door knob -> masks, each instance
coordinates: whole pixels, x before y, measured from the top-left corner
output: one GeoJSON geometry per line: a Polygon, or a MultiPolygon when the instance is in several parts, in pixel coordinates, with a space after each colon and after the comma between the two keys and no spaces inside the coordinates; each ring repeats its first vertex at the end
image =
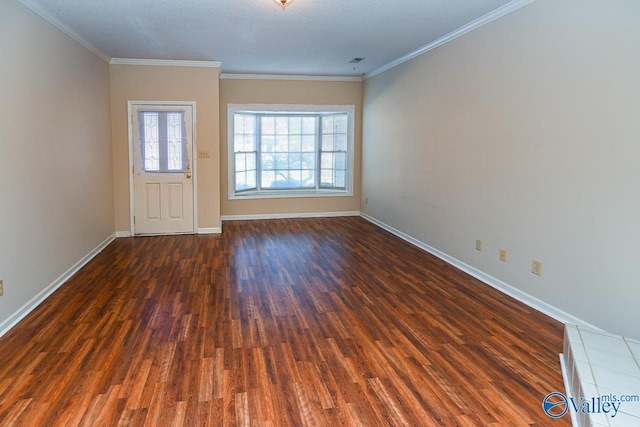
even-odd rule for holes
{"type": "Polygon", "coordinates": [[[187,179],[190,179],[191,177],[191,173],[187,173],[186,176],[187,179]]]}

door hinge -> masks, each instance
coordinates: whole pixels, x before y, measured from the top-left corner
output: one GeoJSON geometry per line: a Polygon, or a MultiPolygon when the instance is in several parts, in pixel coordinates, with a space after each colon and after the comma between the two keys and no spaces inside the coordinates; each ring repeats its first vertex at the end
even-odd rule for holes
{"type": "Polygon", "coordinates": [[[133,221],[135,225],[136,222],[136,217],[134,215],[133,221]]]}
{"type": "Polygon", "coordinates": [[[132,174],[136,173],[135,172],[135,167],[136,166],[132,165],[132,174]]]}

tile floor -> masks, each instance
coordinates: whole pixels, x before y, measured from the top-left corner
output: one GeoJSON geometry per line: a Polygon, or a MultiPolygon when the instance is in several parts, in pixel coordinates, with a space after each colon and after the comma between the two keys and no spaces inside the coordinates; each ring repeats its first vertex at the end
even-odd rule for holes
{"type": "Polygon", "coordinates": [[[565,331],[563,360],[564,364],[565,385],[568,397],[574,397],[574,402],[579,403],[582,396],[586,402],[594,407],[604,408],[598,413],[586,413],[569,408],[572,413],[574,424],[581,427],[587,426],[632,427],[640,427],[640,402],[637,397],[640,393],[640,341],[572,325],[565,325],[565,331]],[[615,409],[609,406],[609,413],[606,413],[606,405],[598,405],[598,397],[602,403],[608,398],[611,403],[615,397],[618,408],[614,416],[615,409]],[[622,397],[626,401],[619,401],[622,397]]]}

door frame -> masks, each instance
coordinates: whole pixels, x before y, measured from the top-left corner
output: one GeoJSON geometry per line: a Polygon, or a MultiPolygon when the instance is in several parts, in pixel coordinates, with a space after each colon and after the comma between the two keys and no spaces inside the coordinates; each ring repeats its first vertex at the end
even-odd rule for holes
{"type": "Polygon", "coordinates": [[[134,122],[134,108],[138,106],[148,107],[157,106],[168,107],[166,106],[187,107],[191,107],[192,111],[192,144],[191,153],[193,204],[193,233],[197,234],[198,227],[197,218],[197,173],[196,122],[196,101],[143,101],[129,100],[127,103],[127,112],[129,151],[129,162],[128,169],[130,201],[129,207],[130,215],[130,229],[131,236],[136,236],[134,216],[135,216],[135,196],[134,173],[134,134],[133,130],[134,122]]]}

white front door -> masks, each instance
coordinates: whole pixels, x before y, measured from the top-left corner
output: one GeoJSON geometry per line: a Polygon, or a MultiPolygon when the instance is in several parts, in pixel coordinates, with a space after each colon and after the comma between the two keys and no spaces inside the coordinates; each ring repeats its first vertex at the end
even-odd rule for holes
{"type": "Polygon", "coordinates": [[[194,233],[194,207],[193,144],[193,107],[189,105],[158,105],[132,104],[132,115],[133,189],[134,216],[133,220],[134,234],[157,234],[194,233]]]}

